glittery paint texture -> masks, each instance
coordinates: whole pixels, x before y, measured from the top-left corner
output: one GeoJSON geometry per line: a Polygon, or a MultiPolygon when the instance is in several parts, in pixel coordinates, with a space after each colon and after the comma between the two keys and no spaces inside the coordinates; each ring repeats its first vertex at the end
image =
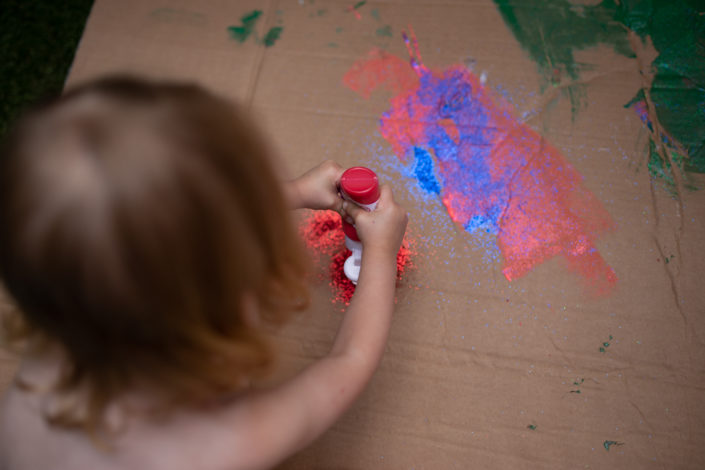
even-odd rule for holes
{"type": "MultiPolygon", "coordinates": [[[[322,266],[327,262],[327,274],[318,269],[317,281],[323,281],[327,279],[333,293],[332,303],[348,305],[355,291],[355,285],[344,275],[344,262],[352,253],[345,247],[341,219],[338,213],[331,211],[312,211],[302,222],[299,228],[299,233],[306,246],[315,265],[322,266]]],[[[406,236],[397,255],[397,283],[401,283],[405,273],[414,268],[413,259],[416,255],[413,238],[406,236]]]]}
{"type": "Polygon", "coordinates": [[[450,217],[470,233],[484,232],[494,234],[503,259],[503,274],[510,281],[527,274],[534,267],[555,256],[564,256],[570,267],[584,278],[595,294],[608,294],[614,287],[618,279],[595,247],[596,236],[613,227],[612,219],[594,195],[583,186],[582,178],[555,147],[530,128],[516,120],[509,105],[483,87],[479,79],[461,64],[434,72],[423,65],[414,37],[404,37],[412,57],[410,64],[402,69],[401,60],[376,49],[352,66],[343,79],[347,86],[366,98],[378,86],[397,92],[390,100],[390,108],[380,119],[380,132],[403,163],[414,157],[414,175],[422,190],[439,195],[450,217]],[[413,71],[417,80],[409,78],[413,71]]]}

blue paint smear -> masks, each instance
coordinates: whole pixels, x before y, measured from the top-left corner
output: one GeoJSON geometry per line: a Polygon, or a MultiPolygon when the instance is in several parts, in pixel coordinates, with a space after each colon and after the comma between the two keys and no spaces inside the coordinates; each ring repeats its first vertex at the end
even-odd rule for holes
{"type": "MultiPolygon", "coordinates": [[[[394,191],[405,188],[410,199],[410,203],[415,206],[413,224],[418,231],[418,240],[430,247],[451,247],[450,259],[463,254],[455,252],[454,243],[454,222],[450,219],[438,194],[422,189],[416,175],[416,162],[404,164],[393,154],[389,153],[389,149],[372,142],[368,142],[366,151],[375,156],[370,166],[375,168],[382,180],[394,182],[394,191]]],[[[465,241],[472,252],[481,253],[483,266],[492,266],[501,260],[500,250],[496,243],[496,235],[483,230],[476,232],[465,241]]],[[[440,191],[442,185],[438,184],[440,191]]]]}
{"type": "Polygon", "coordinates": [[[418,147],[414,147],[414,155],[415,159],[414,166],[414,174],[420,187],[425,191],[432,194],[439,195],[441,190],[440,185],[434,171],[434,163],[430,153],[425,149],[418,147]]]}
{"type": "MultiPolygon", "coordinates": [[[[461,70],[451,69],[438,76],[426,71],[420,77],[420,86],[415,96],[422,105],[434,107],[438,112],[425,127],[425,142],[428,146],[427,154],[433,153],[445,167],[440,179],[435,179],[438,189],[436,193],[466,195],[475,193],[476,197],[453,198],[449,203],[449,208],[460,222],[463,216],[469,216],[462,225],[469,232],[497,234],[499,220],[509,199],[508,185],[511,179],[511,174],[491,176],[488,163],[492,145],[500,131],[490,120],[482,104],[474,100],[472,87],[461,70]],[[458,130],[458,141],[454,141],[439,122],[441,118],[453,120],[458,130]],[[491,199],[484,195],[492,195],[491,199]]],[[[420,186],[426,185],[419,179],[420,186]]],[[[418,153],[415,148],[415,155],[418,160],[418,153]]]]}

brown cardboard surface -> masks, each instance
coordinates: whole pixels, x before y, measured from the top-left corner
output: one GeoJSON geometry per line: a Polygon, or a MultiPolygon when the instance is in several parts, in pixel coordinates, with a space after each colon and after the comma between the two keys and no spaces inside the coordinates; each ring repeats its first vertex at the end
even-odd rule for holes
{"type": "MultiPolygon", "coordinates": [[[[289,460],[282,468],[392,469],[541,468],[705,468],[705,291],[702,287],[705,262],[700,250],[705,238],[705,190],[683,193],[683,215],[673,197],[650,181],[646,165],[644,128],[634,111],[623,107],[641,85],[637,64],[604,46],[578,51],[576,60],[595,65],[584,77],[588,85],[588,105],[574,119],[567,99],[552,100],[551,90],[541,92],[536,68],[509,31],[492,1],[366,2],[358,20],[350,9],[354,2],[296,1],[96,0],[68,80],[68,86],[108,73],[124,72],[169,79],[193,80],[227,97],[248,103],[292,176],[329,157],[344,166],[365,165],[376,169],[379,153],[393,154],[378,130],[380,116],[389,106],[390,93],[379,91],[366,100],[343,85],[342,76],[374,46],[401,57],[409,57],[399,32],[413,26],[426,66],[443,68],[473,60],[475,74],[487,73],[487,88],[505,90],[518,115],[538,111],[525,122],[563,153],[614,220],[617,227],[597,239],[597,247],[618,278],[615,290],[605,297],[591,296],[561,258],[551,259],[510,283],[502,274],[501,260],[489,261],[469,234],[445,217],[431,218],[418,208],[405,179],[388,181],[410,213],[409,235],[416,239],[414,265],[399,285],[397,310],[385,356],[372,382],[350,411],[315,444],[289,460]],[[238,24],[242,15],[257,8],[264,12],[255,28],[260,39],[271,26],[282,25],[282,37],[270,48],[250,39],[241,44],[228,37],[227,27],[238,24]],[[393,37],[376,35],[376,29],[390,24],[393,37]],[[598,347],[611,336],[609,348],[602,354],[598,347]],[[605,450],[604,441],[624,443],[605,450]]],[[[280,376],[290,375],[326,353],[343,314],[325,281],[313,286],[313,307],[277,335],[282,357],[280,376]]]]}

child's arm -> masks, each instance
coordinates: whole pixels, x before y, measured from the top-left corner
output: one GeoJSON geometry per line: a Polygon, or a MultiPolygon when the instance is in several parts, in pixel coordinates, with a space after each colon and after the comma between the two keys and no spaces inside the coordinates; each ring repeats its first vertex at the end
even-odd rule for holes
{"type": "Polygon", "coordinates": [[[330,354],[313,364],[297,376],[273,390],[256,394],[245,400],[238,414],[240,419],[251,423],[247,431],[247,447],[252,457],[260,456],[252,462],[254,468],[272,466],[303,448],[319,436],[335,422],[360,394],[372,376],[381,358],[389,331],[393,309],[396,278],[396,257],[407,223],[406,213],[394,200],[388,187],[383,187],[377,211],[368,212],[347,203],[345,210],[353,219],[364,247],[360,277],[355,294],[340,327],[330,354]]]}
{"type": "Polygon", "coordinates": [[[338,192],[338,186],[344,169],[335,162],[328,160],[311,169],[297,179],[284,183],[284,192],[287,203],[291,209],[309,208],[309,209],[341,211],[343,201],[338,192]]]}

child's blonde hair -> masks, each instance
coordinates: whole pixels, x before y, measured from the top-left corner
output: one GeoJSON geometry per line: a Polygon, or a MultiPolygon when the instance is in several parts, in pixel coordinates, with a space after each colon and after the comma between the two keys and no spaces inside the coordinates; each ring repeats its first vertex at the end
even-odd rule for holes
{"type": "MultiPolygon", "coordinates": [[[[241,387],[244,380],[262,373],[271,363],[272,355],[261,326],[282,323],[290,312],[306,304],[305,264],[266,147],[241,110],[194,85],[150,82],[118,76],[91,82],[28,114],[8,137],[0,157],[0,275],[21,313],[22,335],[14,328],[16,338],[30,336],[61,345],[70,361],[56,386],[57,393],[85,390],[88,396],[84,413],[72,408],[52,417],[56,423],[98,428],[107,405],[133,387],[146,387],[168,406],[205,405],[241,387]]],[[[17,315],[4,322],[18,324],[17,315]]]]}

